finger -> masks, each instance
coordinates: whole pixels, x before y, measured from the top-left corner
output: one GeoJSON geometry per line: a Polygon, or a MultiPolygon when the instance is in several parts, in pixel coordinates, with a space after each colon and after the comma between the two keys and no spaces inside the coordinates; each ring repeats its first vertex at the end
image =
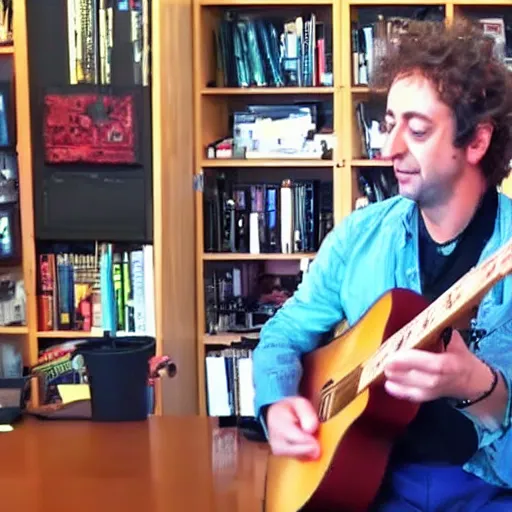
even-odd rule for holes
{"type": "Polygon", "coordinates": [[[465,352],[469,350],[464,340],[461,335],[458,331],[454,330],[449,343],[446,348],[447,352],[457,353],[462,351],[465,352]]]}
{"type": "Polygon", "coordinates": [[[272,425],[275,425],[273,429],[273,434],[279,438],[291,443],[301,444],[312,443],[316,441],[313,435],[303,430],[298,415],[297,415],[294,407],[290,406],[280,410],[279,417],[272,421],[272,425]]]}
{"type": "Polygon", "coordinates": [[[298,458],[305,461],[310,460],[314,460],[319,458],[321,453],[320,446],[318,443],[313,449],[306,453],[302,455],[298,455],[298,458]]]}
{"type": "Polygon", "coordinates": [[[289,444],[306,445],[310,445],[315,444],[316,440],[314,436],[305,431],[296,423],[287,423],[282,423],[282,428],[280,428],[278,432],[279,436],[289,444]]]}
{"type": "Polygon", "coordinates": [[[390,381],[386,381],[384,386],[387,392],[396,398],[418,403],[424,402],[430,400],[429,392],[424,389],[418,388],[417,387],[407,386],[390,381]]]}
{"type": "Polygon", "coordinates": [[[438,373],[442,371],[444,354],[439,354],[428,352],[424,350],[413,349],[407,350],[407,349],[396,352],[385,366],[385,372],[396,373],[409,371],[413,369],[428,373],[438,373]]]}
{"type": "Polygon", "coordinates": [[[428,373],[414,369],[403,372],[386,372],[386,378],[394,384],[399,384],[403,386],[432,389],[440,384],[440,375],[436,373],[428,373]]]}
{"type": "Polygon", "coordinates": [[[320,454],[320,449],[318,443],[309,445],[305,444],[291,444],[284,442],[281,442],[272,444],[272,452],[276,455],[281,455],[288,456],[299,457],[303,459],[313,459],[317,458],[320,454]]]}
{"type": "Polygon", "coordinates": [[[306,432],[310,434],[315,433],[319,425],[319,421],[317,413],[310,402],[305,399],[298,399],[294,401],[292,406],[302,429],[306,432]]]}

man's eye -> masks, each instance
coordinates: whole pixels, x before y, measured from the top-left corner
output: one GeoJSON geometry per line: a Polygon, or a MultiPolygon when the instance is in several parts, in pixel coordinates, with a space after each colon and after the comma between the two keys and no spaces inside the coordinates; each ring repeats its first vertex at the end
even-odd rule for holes
{"type": "Polygon", "coordinates": [[[416,138],[420,139],[425,137],[427,133],[427,131],[425,130],[412,130],[411,128],[411,134],[416,138]]]}

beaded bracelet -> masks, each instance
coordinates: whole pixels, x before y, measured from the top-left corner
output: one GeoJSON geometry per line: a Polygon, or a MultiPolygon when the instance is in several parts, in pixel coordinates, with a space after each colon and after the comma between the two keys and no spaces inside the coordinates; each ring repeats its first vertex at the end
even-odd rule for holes
{"type": "Polygon", "coordinates": [[[461,400],[454,404],[455,408],[459,409],[463,409],[481,401],[488,397],[495,389],[498,383],[498,377],[499,379],[498,373],[496,370],[486,363],[486,364],[492,373],[493,379],[492,383],[489,389],[481,395],[474,400],[468,399],[461,400]]]}

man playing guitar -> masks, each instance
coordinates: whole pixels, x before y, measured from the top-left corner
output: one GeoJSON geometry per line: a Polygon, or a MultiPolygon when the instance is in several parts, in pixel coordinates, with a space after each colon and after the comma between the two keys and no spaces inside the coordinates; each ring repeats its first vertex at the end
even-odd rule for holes
{"type": "MultiPolygon", "coordinates": [[[[437,22],[411,22],[396,46],[388,51],[374,74],[374,86],[387,90],[386,142],[382,155],[392,161],[400,195],[353,212],[329,233],[297,291],[264,326],[254,356],[255,404],[274,454],[313,459],[319,456],[321,447],[315,434],[319,425],[318,414],[309,401],[297,392],[301,374],[301,356],[321,346],[324,336],[344,319],[352,326],[383,292],[395,287],[412,289],[433,301],[476,264],[508,241],[512,233],[512,201],[496,189],[509,173],[512,154],[512,78],[505,65],[494,56],[492,43],[471,23],[461,19],[448,26],[437,22]]],[[[422,404],[417,415],[394,447],[386,474],[372,509],[379,512],[434,511],[495,512],[512,510],[512,278],[508,276],[493,287],[480,303],[468,330],[453,330],[444,352],[434,353],[416,349],[397,350],[385,367],[385,390],[394,397],[422,404]]]]}

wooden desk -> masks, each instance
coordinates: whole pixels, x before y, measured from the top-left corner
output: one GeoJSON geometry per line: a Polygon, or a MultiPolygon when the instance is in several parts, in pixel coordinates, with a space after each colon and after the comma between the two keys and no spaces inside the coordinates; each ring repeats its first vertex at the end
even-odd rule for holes
{"type": "Polygon", "coordinates": [[[48,422],[29,419],[16,426],[13,432],[0,434],[0,510],[7,512],[196,512],[257,512],[261,512],[268,445],[246,441],[235,429],[217,428],[211,419],[196,417],[153,417],[146,422],[135,423],[102,424],[89,422],[55,421],[48,422]]]}

